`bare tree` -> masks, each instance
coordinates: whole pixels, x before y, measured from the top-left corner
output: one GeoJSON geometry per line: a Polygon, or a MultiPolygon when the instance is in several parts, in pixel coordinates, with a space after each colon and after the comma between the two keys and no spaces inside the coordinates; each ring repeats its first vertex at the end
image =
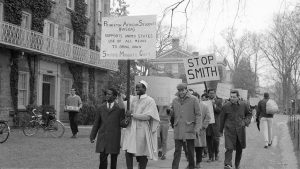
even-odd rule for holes
{"type": "MultiPolygon", "coordinates": [[[[228,65],[230,69],[234,71],[237,67],[242,57],[246,56],[246,51],[248,47],[247,34],[243,34],[241,37],[237,37],[236,34],[236,30],[232,28],[228,28],[227,30],[223,31],[223,33],[222,35],[226,42],[226,46],[227,52],[225,59],[226,58],[229,56],[231,56],[233,60],[233,65],[229,64],[228,65]]],[[[224,55],[223,53],[222,55],[224,55]]]]}
{"type": "Polygon", "coordinates": [[[281,81],[283,98],[282,99],[282,104],[285,109],[289,108],[288,107],[291,94],[292,74],[293,67],[298,63],[299,57],[300,45],[299,41],[300,35],[294,33],[296,25],[290,14],[283,14],[281,15],[277,15],[274,19],[274,25],[272,29],[264,38],[265,39],[264,44],[260,47],[263,52],[265,56],[270,62],[273,68],[276,70],[278,77],[281,81]]]}

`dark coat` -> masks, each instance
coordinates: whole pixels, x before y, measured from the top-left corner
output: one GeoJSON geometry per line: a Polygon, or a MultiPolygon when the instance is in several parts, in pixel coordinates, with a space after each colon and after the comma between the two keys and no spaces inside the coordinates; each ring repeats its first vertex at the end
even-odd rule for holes
{"type": "Polygon", "coordinates": [[[97,133],[98,133],[96,146],[96,151],[97,153],[104,152],[104,151],[109,154],[119,154],[120,150],[120,146],[121,130],[120,123],[123,118],[124,120],[125,114],[124,109],[122,108],[115,102],[113,107],[110,109],[107,108],[107,102],[104,102],[99,108],[97,112],[94,124],[92,130],[91,129],[90,139],[93,140],[96,138],[97,133]]]}
{"type": "Polygon", "coordinates": [[[236,149],[236,143],[237,139],[240,141],[242,148],[246,148],[246,131],[245,127],[249,125],[251,122],[252,115],[250,111],[249,107],[246,102],[242,101],[238,101],[238,104],[232,104],[231,102],[227,102],[222,108],[222,112],[220,116],[220,133],[223,133],[223,128],[225,131],[224,130],[225,142],[225,148],[228,149],[236,149]]]}
{"type": "Polygon", "coordinates": [[[210,125],[212,126],[210,127],[208,127],[206,131],[206,135],[211,136],[220,137],[219,129],[220,127],[220,116],[222,109],[222,102],[223,102],[221,98],[217,97],[214,100],[216,101],[213,103],[213,107],[214,113],[215,123],[210,125]]]}
{"type": "Polygon", "coordinates": [[[257,110],[257,114],[256,115],[258,119],[261,119],[263,117],[269,118],[273,118],[273,114],[267,114],[266,111],[266,104],[269,99],[262,99],[264,100],[260,100],[258,104],[257,110]]]}

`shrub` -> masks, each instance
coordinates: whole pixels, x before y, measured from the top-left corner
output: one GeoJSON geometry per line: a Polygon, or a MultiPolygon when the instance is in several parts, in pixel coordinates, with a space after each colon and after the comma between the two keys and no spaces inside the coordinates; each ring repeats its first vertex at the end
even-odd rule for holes
{"type": "Polygon", "coordinates": [[[94,121],[97,109],[95,105],[91,104],[84,103],[80,112],[78,116],[78,124],[81,125],[90,125],[94,123],[94,121]]]}

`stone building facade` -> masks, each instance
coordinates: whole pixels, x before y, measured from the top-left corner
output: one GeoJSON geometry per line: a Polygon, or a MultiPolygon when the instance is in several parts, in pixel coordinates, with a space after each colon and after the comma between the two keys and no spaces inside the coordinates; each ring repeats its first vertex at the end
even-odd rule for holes
{"type": "Polygon", "coordinates": [[[43,33],[36,32],[31,30],[33,12],[29,9],[22,9],[22,21],[21,25],[15,25],[4,21],[4,15],[5,1],[0,0],[0,119],[12,121],[9,114],[14,110],[11,92],[11,79],[12,59],[13,51],[17,51],[18,77],[18,111],[25,111],[26,107],[29,103],[30,95],[30,77],[34,76],[34,104],[41,105],[53,105],[56,111],[58,119],[66,122],[68,118],[67,113],[63,111],[65,103],[65,100],[69,93],[74,81],[74,75],[70,72],[69,63],[76,64],[82,66],[82,96],[86,101],[89,90],[90,80],[89,68],[92,68],[94,75],[94,90],[93,94],[100,100],[103,95],[102,90],[108,86],[108,79],[107,75],[108,71],[116,71],[118,66],[116,61],[100,60],[98,51],[91,49],[93,44],[95,49],[99,49],[101,36],[101,17],[109,15],[110,5],[110,0],[84,0],[87,7],[86,16],[88,19],[88,25],[86,31],[85,42],[85,46],[78,46],[73,43],[74,36],[71,20],[71,13],[74,9],[75,0],[51,0],[51,14],[44,21],[43,33]],[[95,37],[95,43],[91,44],[91,37],[95,37]],[[29,55],[35,55],[33,59],[29,60],[29,55]]]}

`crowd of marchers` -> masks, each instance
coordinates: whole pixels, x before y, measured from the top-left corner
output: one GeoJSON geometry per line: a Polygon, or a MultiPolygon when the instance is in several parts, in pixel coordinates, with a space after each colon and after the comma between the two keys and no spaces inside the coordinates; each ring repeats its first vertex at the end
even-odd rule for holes
{"type": "MultiPolygon", "coordinates": [[[[108,165],[108,155],[110,155],[111,169],[117,169],[118,156],[121,150],[125,152],[126,163],[127,169],[133,169],[133,159],[135,156],[139,169],[146,169],[148,160],[166,160],[167,144],[169,126],[173,127],[175,146],[175,150],[172,163],[172,169],[178,169],[181,157],[181,153],[183,148],[188,164],[187,169],[201,168],[202,157],[208,156],[207,162],[215,162],[219,161],[219,153],[220,137],[224,136],[225,148],[224,169],[230,169],[234,167],[239,169],[243,151],[246,147],[246,128],[251,122],[252,114],[248,103],[239,97],[239,92],[236,90],[230,90],[230,99],[224,99],[217,97],[215,89],[210,89],[200,96],[197,92],[187,88],[187,84],[183,83],[177,85],[177,92],[175,97],[170,105],[162,106],[158,106],[152,98],[146,94],[148,87],[148,83],[142,79],[135,87],[136,91],[136,95],[130,98],[130,106],[127,110],[127,99],[114,88],[109,88],[105,91],[106,101],[100,105],[96,114],[95,121],[90,134],[90,142],[94,143],[96,139],[96,153],[100,153],[100,160],[99,169],[107,169],[108,165]],[[233,151],[236,151],[235,155],[234,166],[232,163],[233,151]]],[[[273,115],[266,113],[266,105],[269,99],[268,93],[264,93],[264,99],[260,101],[256,107],[256,121],[262,122],[263,130],[262,130],[266,143],[264,149],[272,145],[272,123],[273,115]]],[[[78,111],[69,111],[72,132],[73,134],[72,138],[76,138],[78,130],[74,114],[78,111]]],[[[80,98],[76,97],[75,91],[72,91],[72,98],[70,97],[67,104],[75,105],[80,107],[80,98]]]]}

